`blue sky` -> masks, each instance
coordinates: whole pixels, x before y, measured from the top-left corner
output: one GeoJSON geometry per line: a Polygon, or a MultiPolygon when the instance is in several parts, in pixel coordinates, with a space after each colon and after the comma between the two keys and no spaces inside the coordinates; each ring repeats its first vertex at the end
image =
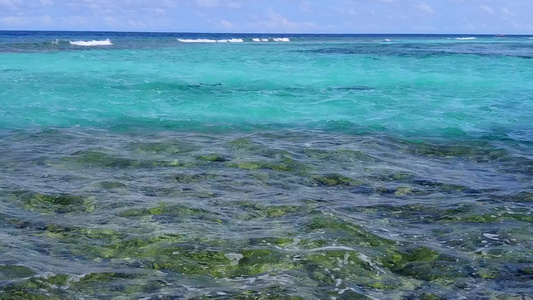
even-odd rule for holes
{"type": "Polygon", "coordinates": [[[270,0],[9,0],[0,0],[0,29],[7,30],[100,30],[125,31],[215,32],[298,33],[480,33],[533,34],[533,0],[270,0]]]}

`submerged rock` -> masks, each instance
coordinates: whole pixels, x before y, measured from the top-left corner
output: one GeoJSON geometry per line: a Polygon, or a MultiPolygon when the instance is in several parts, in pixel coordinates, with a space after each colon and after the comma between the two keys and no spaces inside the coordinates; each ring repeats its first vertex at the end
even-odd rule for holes
{"type": "Polygon", "coordinates": [[[314,217],[310,222],[306,224],[306,228],[311,231],[325,231],[328,236],[346,245],[357,245],[370,247],[387,246],[397,245],[395,241],[386,239],[365,230],[360,226],[338,218],[326,216],[314,217]]]}
{"type": "MultiPolygon", "coordinates": [[[[7,280],[23,278],[31,277],[31,276],[35,275],[35,272],[31,269],[23,266],[13,265],[0,265],[0,281],[7,280]]],[[[0,297],[1,299],[1,295],[0,293],[0,297]]]]}
{"type": "Polygon", "coordinates": [[[83,212],[92,213],[95,209],[95,199],[92,197],[87,197],[75,195],[69,195],[65,194],[57,195],[33,194],[27,194],[21,195],[20,198],[28,210],[49,213],[62,213],[83,212]]]}
{"type": "Polygon", "coordinates": [[[189,153],[198,150],[197,146],[193,144],[176,140],[167,140],[169,141],[146,143],[135,143],[130,145],[130,148],[134,151],[143,153],[165,155],[172,155],[189,153]]]}
{"type": "Polygon", "coordinates": [[[360,185],[363,183],[355,179],[351,178],[338,174],[327,174],[329,175],[315,176],[314,175],[314,180],[319,184],[329,187],[340,186],[355,186],[360,185]]]}
{"type": "Polygon", "coordinates": [[[230,159],[222,155],[218,154],[208,154],[204,155],[198,156],[196,158],[199,160],[209,162],[226,162],[230,160],[230,159]]]}

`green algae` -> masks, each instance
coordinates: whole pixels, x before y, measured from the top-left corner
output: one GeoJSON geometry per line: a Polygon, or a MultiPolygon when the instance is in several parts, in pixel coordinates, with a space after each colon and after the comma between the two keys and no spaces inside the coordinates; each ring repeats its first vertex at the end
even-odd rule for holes
{"type": "Polygon", "coordinates": [[[415,175],[408,173],[391,173],[393,174],[383,175],[378,177],[377,179],[381,181],[387,181],[385,182],[392,181],[402,181],[410,179],[412,179],[416,176],[415,175]]]}
{"type": "Polygon", "coordinates": [[[50,238],[61,240],[65,248],[75,255],[96,259],[121,259],[154,257],[160,255],[165,255],[174,252],[170,245],[185,241],[184,236],[177,234],[166,234],[148,238],[144,237],[132,237],[116,231],[107,229],[67,228],[53,226],[47,226],[46,236],[50,238]]]}
{"type": "Polygon", "coordinates": [[[434,281],[444,285],[449,285],[454,283],[460,278],[468,277],[471,274],[464,267],[470,265],[465,262],[455,258],[444,255],[432,249],[425,247],[416,247],[403,252],[396,250],[389,250],[390,253],[380,259],[383,266],[397,274],[425,281],[434,281]]]}
{"type": "Polygon", "coordinates": [[[230,159],[222,155],[218,154],[204,154],[206,155],[202,155],[195,157],[199,160],[207,162],[226,162],[230,160],[230,159]]]}
{"type": "Polygon", "coordinates": [[[443,299],[443,298],[437,295],[430,293],[421,293],[423,294],[419,295],[420,300],[439,300],[443,299]]]}
{"type": "Polygon", "coordinates": [[[506,149],[495,148],[489,145],[474,145],[470,146],[454,145],[449,146],[423,143],[411,143],[406,150],[409,153],[424,156],[442,158],[452,158],[461,157],[478,162],[488,162],[508,157],[509,153],[506,149]]]}
{"type": "Polygon", "coordinates": [[[426,191],[419,190],[411,187],[401,187],[393,188],[379,187],[374,190],[378,193],[383,196],[390,197],[396,197],[417,196],[422,196],[430,194],[430,192],[426,191]]]}
{"type": "Polygon", "coordinates": [[[218,293],[215,295],[211,294],[189,298],[192,300],[203,300],[214,299],[223,300],[227,299],[244,300],[302,300],[306,299],[295,294],[299,293],[296,293],[289,288],[285,286],[269,286],[260,290],[256,290],[250,287],[244,288],[240,291],[236,291],[218,293]]]}
{"type": "Polygon", "coordinates": [[[189,184],[192,183],[196,183],[208,180],[214,179],[218,177],[218,175],[214,174],[178,174],[174,176],[174,180],[179,183],[189,184]]]}
{"type": "Polygon", "coordinates": [[[326,174],[328,175],[314,176],[313,178],[315,182],[321,185],[329,187],[342,186],[355,186],[360,185],[363,183],[361,181],[351,178],[338,174],[326,174]]]}
{"type": "Polygon", "coordinates": [[[287,216],[292,216],[296,214],[303,214],[309,211],[310,208],[306,206],[288,205],[267,205],[261,204],[257,202],[247,201],[240,201],[224,202],[216,201],[212,204],[219,207],[228,207],[237,208],[243,213],[238,213],[235,217],[239,219],[244,219],[249,220],[259,218],[277,218],[287,216]]]}
{"type": "Polygon", "coordinates": [[[125,189],[129,187],[125,184],[120,182],[112,181],[103,181],[105,182],[100,182],[98,185],[103,188],[106,189],[125,189]]]}
{"type": "Polygon", "coordinates": [[[227,166],[233,168],[248,170],[258,170],[263,169],[284,172],[291,172],[305,169],[301,164],[289,158],[285,158],[278,162],[267,162],[249,161],[228,163],[227,166]]]}
{"type": "Polygon", "coordinates": [[[281,252],[268,249],[246,249],[240,250],[234,253],[212,249],[201,249],[184,245],[173,245],[170,252],[149,257],[147,267],[156,270],[169,270],[184,274],[202,276],[207,276],[215,278],[231,278],[245,276],[253,276],[263,274],[270,274],[273,272],[284,272],[296,269],[300,267],[298,263],[293,262],[288,255],[281,252]]]}
{"type": "Polygon", "coordinates": [[[432,189],[439,192],[449,193],[454,192],[463,192],[469,190],[469,188],[465,186],[458,185],[445,183],[431,181],[429,180],[415,180],[412,182],[423,187],[427,189],[432,189]]]}
{"type": "Polygon", "coordinates": [[[181,161],[175,159],[171,160],[141,160],[130,158],[117,157],[112,155],[97,151],[81,151],[73,154],[72,156],[63,158],[63,161],[76,163],[94,167],[117,168],[121,169],[132,168],[142,168],[165,167],[171,167],[175,168],[180,167],[194,167],[197,165],[191,162],[181,161]]]}
{"type": "Polygon", "coordinates": [[[235,276],[250,276],[275,272],[283,272],[301,268],[300,264],[292,259],[289,255],[278,251],[267,249],[251,249],[240,251],[240,254],[243,256],[238,265],[238,269],[234,271],[235,276]]]}
{"type": "Polygon", "coordinates": [[[33,277],[28,279],[24,281],[18,282],[10,286],[10,289],[15,290],[37,291],[42,290],[51,290],[56,289],[61,287],[65,287],[69,284],[70,277],[66,275],[52,275],[47,277],[33,277]]]}
{"type": "Polygon", "coordinates": [[[7,287],[9,288],[4,289],[4,291],[0,291],[0,300],[57,300],[61,299],[61,298],[54,296],[51,297],[46,295],[38,294],[29,292],[24,290],[13,288],[7,287]]]}
{"type": "Polygon", "coordinates": [[[61,195],[32,194],[25,194],[20,197],[25,206],[28,210],[49,213],[54,213],[86,212],[91,214],[95,209],[95,203],[94,198],[75,195],[59,194],[61,195]]]}
{"type": "Polygon", "coordinates": [[[376,235],[365,230],[360,226],[341,219],[339,218],[327,216],[320,217],[316,217],[304,226],[310,231],[325,231],[330,236],[348,245],[356,245],[372,247],[396,245],[396,242],[376,235]]]}
{"type": "Polygon", "coordinates": [[[494,270],[489,270],[483,269],[485,270],[479,270],[474,274],[478,277],[487,280],[495,279],[498,277],[499,273],[498,271],[494,270]]]}
{"type": "Polygon", "coordinates": [[[297,206],[285,205],[271,205],[269,206],[256,206],[255,209],[260,212],[267,217],[271,218],[282,217],[288,215],[294,214],[302,211],[302,207],[297,206]]]}
{"type": "Polygon", "coordinates": [[[529,214],[511,213],[490,213],[492,214],[472,215],[468,215],[452,217],[447,218],[447,222],[455,222],[478,223],[495,223],[499,222],[512,220],[516,221],[532,223],[533,221],[533,215],[529,214]]]}
{"type": "Polygon", "coordinates": [[[69,276],[60,274],[58,275],[53,275],[43,279],[42,280],[47,283],[56,286],[66,286],[69,280],[69,276]]]}
{"type": "Polygon", "coordinates": [[[244,138],[239,138],[228,143],[228,147],[231,149],[236,150],[249,151],[253,151],[261,149],[264,147],[263,145],[252,141],[252,140],[244,138]]]}
{"type": "Polygon", "coordinates": [[[110,282],[122,279],[131,279],[142,278],[146,276],[140,274],[124,273],[92,273],[83,276],[78,280],[73,283],[74,287],[89,283],[101,283],[110,282]]]}
{"type": "Polygon", "coordinates": [[[527,192],[522,192],[518,194],[512,197],[511,197],[513,201],[520,202],[527,202],[525,203],[533,202],[533,193],[527,192]]]}
{"type": "Polygon", "coordinates": [[[119,213],[119,216],[124,217],[136,217],[154,215],[184,216],[198,216],[210,214],[212,213],[208,211],[203,209],[191,208],[187,206],[179,204],[175,205],[171,205],[164,203],[160,203],[156,206],[151,208],[129,209],[119,213]]]}
{"type": "MultiPolygon", "coordinates": [[[[192,208],[188,206],[180,204],[175,204],[171,205],[164,203],[159,203],[158,206],[147,208],[140,208],[128,209],[119,213],[118,215],[125,218],[132,217],[143,217],[150,216],[171,217],[175,221],[182,222],[192,218],[217,223],[225,223],[224,219],[217,213],[209,211],[205,209],[197,208],[192,208]]],[[[196,195],[197,197],[204,198],[211,198],[211,195],[196,195]]]]}
{"type": "Polygon", "coordinates": [[[247,241],[250,246],[259,245],[274,245],[280,247],[286,247],[295,244],[295,240],[294,238],[282,237],[264,237],[260,238],[251,238],[247,241]]]}
{"type": "Polygon", "coordinates": [[[436,261],[424,262],[413,262],[400,269],[395,271],[396,273],[421,280],[438,282],[444,285],[450,285],[456,282],[459,278],[463,278],[469,276],[469,274],[459,266],[457,262],[443,261],[434,260],[436,261]]]}
{"type": "Polygon", "coordinates": [[[405,196],[409,195],[414,194],[415,191],[412,188],[408,187],[398,187],[395,192],[395,195],[398,196],[405,196]]]}
{"type": "Polygon", "coordinates": [[[430,262],[435,260],[439,257],[439,253],[434,250],[424,247],[419,247],[411,250],[405,253],[394,253],[382,259],[382,265],[392,270],[399,270],[405,267],[407,264],[415,262],[430,262]]]}
{"type": "Polygon", "coordinates": [[[30,277],[36,274],[35,273],[32,269],[23,266],[13,265],[0,265],[0,281],[5,280],[9,280],[13,279],[30,277]]]}
{"type": "Polygon", "coordinates": [[[157,284],[157,281],[150,280],[145,274],[127,273],[115,273],[108,272],[104,273],[93,273],[87,274],[69,282],[68,290],[83,294],[92,296],[96,298],[100,298],[104,295],[108,298],[114,299],[133,298],[139,298],[133,295],[140,295],[151,290],[154,291],[162,288],[163,284],[157,284]]]}
{"type": "Polygon", "coordinates": [[[214,250],[202,249],[197,249],[187,246],[178,247],[177,245],[164,250],[164,252],[159,252],[157,256],[147,256],[147,262],[146,266],[151,269],[160,270],[171,270],[179,273],[191,275],[201,275],[222,278],[227,276],[227,272],[229,268],[233,268],[230,261],[223,252],[214,250]]]}
{"type": "MultiPolygon", "coordinates": [[[[63,299],[67,298],[64,291],[59,287],[66,287],[69,277],[66,275],[54,275],[46,277],[33,277],[23,281],[19,281],[0,288],[0,299],[4,300],[50,300],[63,299]]],[[[28,274],[24,277],[29,277],[36,274],[28,274]]]]}
{"type": "Polygon", "coordinates": [[[375,290],[393,290],[402,286],[403,282],[393,278],[384,272],[368,257],[353,250],[322,250],[314,254],[304,256],[302,261],[310,277],[317,281],[320,286],[333,286],[338,287],[345,284],[349,286],[354,284],[363,287],[375,290]]]}
{"type": "Polygon", "coordinates": [[[169,155],[184,154],[192,152],[198,150],[198,147],[193,144],[185,142],[174,140],[161,142],[143,143],[134,143],[130,145],[130,149],[137,152],[153,154],[160,154],[169,155]]]}
{"type": "Polygon", "coordinates": [[[522,274],[531,275],[533,275],[533,266],[529,267],[524,267],[519,270],[522,274]]]}
{"type": "Polygon", "coordinates": [[[261,143],[253,141],[247,138],[240,138],[235,140],[234,140],[227,143],[227,147],[228,149],[238,153],[249,153],[258,155],[264,157],[275,159],[291,156],[289,152],[281,149],[270,148],[261,143]]]}
{"type": "Polygon", "coordinates": [[[127,158],[117,157],[102,152],[96,151],[82,151],[75,153],[70,157],[64,158],[65,161],[71,161],[92,166],[99,166],[106,167],[119,168],[138,167],[142,164],[140,162],[132,159],[127,158]]]}
{"type": "Polygon", "coordinates": [[[338,162],[345,163],[355,163],[372,162],[376,162],[380,160],[363,152],[358,150],[340,149],[334,150],[310,149],[304,149],[303,153],[310,158],[322,161],[338,162]]]}

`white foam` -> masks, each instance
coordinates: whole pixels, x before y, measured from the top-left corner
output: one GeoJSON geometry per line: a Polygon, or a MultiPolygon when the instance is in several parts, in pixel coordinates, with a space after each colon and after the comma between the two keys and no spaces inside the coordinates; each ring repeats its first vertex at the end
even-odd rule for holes
{"type": "Polygon", "coordinates": [[[290,39],[288,38],[273,38],[273,41],[276,42],[290,42],[290,39]]]}
{"type": "Polygon", "coordinates": [[[242,39],[222,39],[218,40],[206,39],[176,39],[180,42],[185,43],[237,43],[244,42],[244,40],[242,39]]]}
{"type": "Polygon", "coordinates": [[[179,42],[186,43],[214,43],[218,42],[216,40],[204,39],[178,39],[179,42]]]}
{"type": "Polygon", "coordinates": [[[478,38],[475,37],[463,37],[465,38],[461,37],[457,37],[459,38],[456,38],[456,40],[474,40],[478,38]]]}
{"type": "Polygon", "coordinates": [[[99,40],[85,41],[70,41],[71,46],[72,45],[79,46],[91,47],[89,46],[109,46],[113,45],[113,44],[110,39],[105,39],[107,40],[103,40],[97,41],[99,40]]]}
{"type": "Polygon", "coordinates": [[[268,42],[271,41],[267,38],[253,38],[252,41],[255,42],[268,42]]]}

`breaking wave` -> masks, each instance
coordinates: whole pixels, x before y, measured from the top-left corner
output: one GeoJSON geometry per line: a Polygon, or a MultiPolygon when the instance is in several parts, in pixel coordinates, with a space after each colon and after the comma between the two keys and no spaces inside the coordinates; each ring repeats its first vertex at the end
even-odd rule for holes
{"type": "Polygon", "coordinates": [[[110,39],[105,39],[107,40],[103,40],[97,41],[99,40],[85,41],[70,41],[70,43],[71,45],[88,47],[95,46],[109,46],[113,45],[113,44],[110,39]]]}
{"type": "Polygon", "coordinates": [[[186,39],[178,38],[177,40],[182,43],[241,43],[246,41],[249,42],[283,42],[289,42],[292,41],[288,38],[256,38],[248,39],[246,40],[241,38],[221,39],[186,39]]]}
{"type": "Polygon", "coordinates": [[[211,39],[182,39],[178,38],[177,40],[182,43],[241,43],[245,41],[242,39],[221,39],[217,40],[211,39]]]}

